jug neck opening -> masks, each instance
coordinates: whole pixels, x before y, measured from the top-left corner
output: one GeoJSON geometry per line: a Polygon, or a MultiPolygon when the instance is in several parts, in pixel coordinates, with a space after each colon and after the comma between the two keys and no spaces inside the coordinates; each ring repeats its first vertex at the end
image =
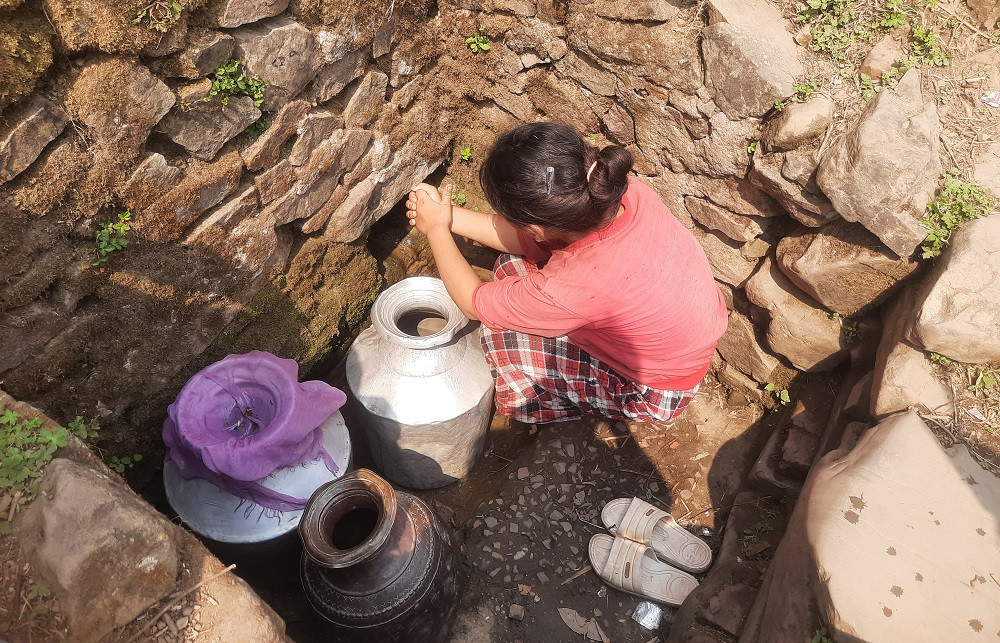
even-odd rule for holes
{"type": "Polygon", "coordinates": [[[413,349],[426,349],[450,343],[468,320],[450,297],[441,280],[428,277],[415,277],[402,280],[379,295],[372,309],[372,321],[378,333],[396,344],[413,349]]]}

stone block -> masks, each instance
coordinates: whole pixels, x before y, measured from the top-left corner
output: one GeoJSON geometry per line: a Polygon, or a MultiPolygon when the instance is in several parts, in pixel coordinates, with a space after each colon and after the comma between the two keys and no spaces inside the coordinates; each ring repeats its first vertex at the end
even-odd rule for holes
{"type": "Polygon", "coordinates": [[[758,118],[771,109],[776,101],[791,96],[794,92],[795,80],[804,74],[797,52],[797,47],[783,26],[783,17],[779,22],[768,26],[764,32],[757,29],[741,29],[737,23],[722,22],[710,25],[702,33],[702,52],[705,63],[705,84],[713,93],[716,103],[732,119],[758,118]]]}
{"type": "Polygon", "coordinates": [[[279,162],[253,178],[258,191],[261,204],[266,205],[289,192],[298,178],[294,167],[285,158],[279,162]]]}
{"type": "Polygon", "coordinates": [[[97,139],[107,144],[136,150],[143,146],[151,131],[174,106],[176,99],[172,91],[143,65],[126,59],[107,57],[95,57],[86,60],[67,93],[66,106],[72,116],[87,126],[89,132],[97,139]]]}
{"type": "MultiPolygon", "coordinates": [[[[802,157],[801,153],[789,152],[787,153],[764,153],[756,154],[748,176],[751,184],[761,189],[781,205],[795,219],[804,225],[811,227],[818,227],[839,217],[833,205],[822,193],[812,180],[801,183],[785,175],[802,176],[801,170],[794,173],[786,170],[790,158],[802,157]]],[[[814,158],[813,169],[816,162],[814,158]]]]}
{"type": "Polygon", "coordinates": [[[878,305],[887,299],[908,275],[916,269],[918,262],[908,259],[900,259],[863,226],[836,219],[817,230],[810,230],[786,235],[778,244],[776,254],[778,264],[784,274],[796,285],[830,310],[847,317],[878,305]]]}
{"type": "Polygon", "coordinates": [[[253,171],[258,171],[266,167],[271,167],[278,161],[282,146],[298,129],[303,118],[311,107],[308,102],[301,100],[296,100],[283,105],[277,113],[267,130],[262,133],[254,143],[240,153],[248,170],[253,171]]]}
{"type": "Polygon", "coordinates": [[[973,168],[973,178],[983,184],[993,197],[1000,200],[1000,141],[987,146],[981,151],[973,168]]]}
{"type": "Polygon", "coordinates": [[[743,583],[736,583],[723,588],[714,596],[710,598],[700,614],[705,621],[733,636],[738,636],[757,596],[757,589],[743,583]]]}
{"type": "Polygon", "coordinates": [[[740,245],[730,239],[721,233],[696,227],[692,231],[704,250],[712,266],[715,277],[719,280],[738,288],[742,287],[757,267],[758,261],[745,259],[740,252],[740,245]]]}
{"type": "Polygon", "coordinates": [[[796,368],[808,372],[818,372],[831,370],[847,358],[849,349],[844,339],[840,322],[830,318],[829,314],[818,306],[783,275],[773,259],[767,258],[746,284],[746,293],[751,303],[768,311],[767,341],[770,348],[788,359],[796,368]]]}
{"type": "Polygon", "coordinates": [[[819,445],[819,439],[816,435],[794,426],[790,426],[781,446],[781,459],[778,465],[781,471],[786,475],[804,481],[816,455],[819,445]]]}
{"type": "Polygon", "coordinates": [[[153,70],[163,76],[194,79],[209,75],[221,64],[231,59],[235,41],[230,35],[214,30],[200,29],[189,33],[185,49],[175,56],[151,62],[153,70]]]}
{"type": "Polygon", "coordinates": [[[951,243],[935,266],[919,297],[916,317],[908,332],[908,337],[926,349],[965,363],[986,363],[1000,360],[1000,312],[996,303],[1000,300],[1000,263],[997,259],[1000,254],[1000,216],[994,215],[964,223],[952,237],[951,243]]]}
{"type": "MultiPolygon", "coordinates": [[[[352,82],[363,74],[368,62],[368,52],[364,50],[356,50],[342,55],[342,57],[336,58],[324,55],[324,61],[317,74],[310,89],[309,94],[314,97],[316,103],[323,103],[336,96],[352,82]]],[[[321,36],[320,41],[321,50],[323,47],[324,41],[321,36]]]]}
{"type": "Polygon", "coordinates": [[[717,348],[719,352],[726,361],[747,375],[762,383],[770,382],[775,369],[780,365],[779,360],[767,352],[762,345],[763,337],[758,338],[758,334],[751,320],[738,312],[732,311],[729,317],[729,323],[726,331],[719,341],[717,348]]]}
{"type": "Polygon", "coordinates": [[[775,119],[770,121],[766,127],[760,142],[766,149],[783,151],[795,149],[818,139],[824,135],[833,120],[835,105],[832,100],[824,96],[816,96],[803,103],[789,102],[775,119]]]}
{"type": "Polygon", "coordinates": [[[178,557],[175,543],[171,535],[172,525],[121,484],[69,460],[57,458],[45,468],[39,498],[29,506],[17,523],[17,533],[27,558],[41,575],[50,582],[65,614],[74,641],[102,641],[116,628],[128,623],[173,590],[178,570],[178,557]]]}
{"type": "Polygon", "coordinates": [[[308,158],[319,143],[333,135],[336,130],[342,128],[344,122],[341,118],[326,110],[316,110],[306,115],[297,126],[296,132],[297,137],[286,159],[294,166],[300,166],[307,162],[308,158]]]}
{"type": "Polygon", "coordinates": [[[388,85],[388,77],[381,72],[373,71],[365,76],[346,99],[343,116],[346,127],[354,129],[365,129],[377,116],[384,109],[386,102],[386,92],[388,85]]]}
{"type": "Polygon", "coordinates": [[[225,105],[218,98],[207,102],[198,101],[184,109],[175,109],[162,120],[157,129],[198,159],[211,161],[226,143],[260,118],[261,112],[256,108],[252,99],[246,96],[229,97],[225,105]]]}
{"type": "Polygon", "coordinates": [[[907,53],[897,41],[895,35],[890,33],[882,37],[872,48],[860,65],[859,72],[867,75],[877,81],[885,74],[891,71],[898,62],[907,58],[907,53]]]}
{"type": "Polygon", "coordinates": [[[764,232],[768,224],[768,220],[764,218],[748,216],[734,213],[718,206],[708,200],[694,197],[686,197],[684,201],[688,211],[694,220],[707,228],[721,232],[734,241],[744,243],[752,240],[764,232]]]}
{"type": "Polygon", "coordinates": [[[40,94],[34,94],[22,108],[10,115],[10,120],[13,124],[0,134],[0,184],[12,179],[34,162],[48,144],[64,130],[69,118],[63,109],[53,105],[40,94]]]}
{"type": "Polygon", "coordinates": [[[202,10],[210,23],[220,27],[231,28],[254,22],[278,15],[287,8],[289,0],[210,0],[206,7],[202,10]]]}
{"type": "Polygon", "coordinates": [[[236,41],[235,55],[244,61],[249,72],[266,83],[264,95],[264,107],[271,112],[297,96],[319,71],[320,54],[316,41],[308,29],[294,20],[282,17],[265,20],[233,30],[232,34],[236,41]]]}
{"type": "Polygon", "coordinates": [[[844,219],[861,223],[900,257],[907,257],[923,242],[927,232],[922,223],[927,203],[932,198],[941,174],[939,131],[940,127],[935,102],[922,95],[920,69],[915,67],[904,75],[895,91],[880,92],[863,111],[854,128],[834,142],[823,156],[816,175],[816,182],[844,219]]]}

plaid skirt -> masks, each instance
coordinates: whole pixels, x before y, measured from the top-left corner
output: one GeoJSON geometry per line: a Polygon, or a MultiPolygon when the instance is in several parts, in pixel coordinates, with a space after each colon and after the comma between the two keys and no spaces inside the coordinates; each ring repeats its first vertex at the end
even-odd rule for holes
{"type": "MultiPolygon", "coordinates": [[[[481,342],[496,384],[496,410],[513,419],[528,423],[541,423],[571,420],[586,415],[629,421],[666,421],[679,415],[695,395],[699,387],[681,391],[657,390],[622,377],[607,365],[568,340],[566,336],[549,338],[507,330],[495,331],[481,326],[481,342]]],[[[537,267],[522,257],[504,254],[498,258],[494,271],[497,279],[515,275],[526,275],[537,267]]]]}

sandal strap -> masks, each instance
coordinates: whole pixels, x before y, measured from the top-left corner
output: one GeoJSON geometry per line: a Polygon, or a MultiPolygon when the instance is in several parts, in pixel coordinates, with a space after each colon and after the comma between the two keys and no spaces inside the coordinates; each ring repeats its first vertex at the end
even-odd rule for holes
{"type": "Polygon", "coordinates": [[[621,524],[615,527],[615,531],[619,536],[642,543],[650,544],[652,540],[652,533],[657,523],[664,518],[669,518],[670,514],[639,498],[633,498],[621,521],[621,524]]]}
{"type": "Polygon", "coordinates": [[[639,569],[648,547],[639,543],[619,537],[615,537],[607,560],[601,573],[602,577],[613,586],[635,593],[640,593],[642,589],[639,577],[639,569]]]}

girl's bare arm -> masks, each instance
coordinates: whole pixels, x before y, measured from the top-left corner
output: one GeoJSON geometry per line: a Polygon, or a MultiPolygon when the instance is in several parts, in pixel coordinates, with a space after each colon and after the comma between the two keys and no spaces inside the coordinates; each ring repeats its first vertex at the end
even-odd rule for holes
{"type": "MultiPolygon", "coordinates": [[[[515,254],[524,254],[524,250],[518,238],[517,229],[511,224],[496,214],[484,213],[453,205],[453,219],[451,232],[499,251],[515,254]]],[[[420,189],[430,195],[438,195],[437,189],[424,183],[414,186],[414,193],[420,189]]],[[[407,210],[414,210],[416,205],[413,195],[407,200],[407,210]]]]}

